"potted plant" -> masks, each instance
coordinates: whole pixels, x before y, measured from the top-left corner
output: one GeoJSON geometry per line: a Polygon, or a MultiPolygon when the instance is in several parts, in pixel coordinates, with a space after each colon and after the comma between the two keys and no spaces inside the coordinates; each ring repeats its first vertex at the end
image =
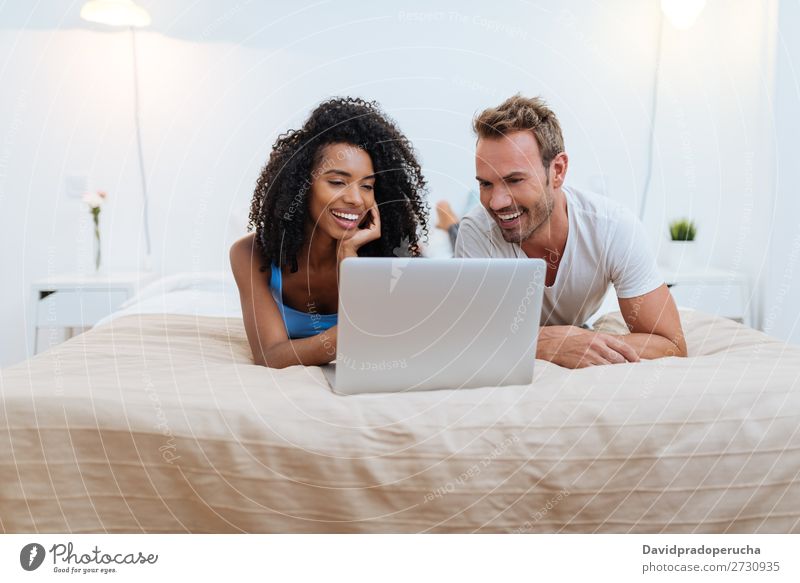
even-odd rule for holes
{"type": "Polygon", "coordinates": [[[680,268],[691,268],[696,266],[696,246],[695,239],[697,232],[697,227],[693,221],[684,218],[672,221],[669,225],[669,231],[671,240],[668,247],[668,266],[672,269],[677,270],[680,268]]]}

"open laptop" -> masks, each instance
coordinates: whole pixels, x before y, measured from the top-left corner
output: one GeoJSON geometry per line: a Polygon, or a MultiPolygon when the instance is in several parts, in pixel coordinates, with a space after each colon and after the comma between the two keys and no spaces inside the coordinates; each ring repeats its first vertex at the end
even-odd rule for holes
{"type": "Polygon", "coordinates": [[[336,364],[322,367],[335,393],[346,394],[434,389],[448,389],[530,383],[532,379],[546,268],[542,259],[439,259],[408,258],[347,258],[340,265],[340,277],[336,364]]]}

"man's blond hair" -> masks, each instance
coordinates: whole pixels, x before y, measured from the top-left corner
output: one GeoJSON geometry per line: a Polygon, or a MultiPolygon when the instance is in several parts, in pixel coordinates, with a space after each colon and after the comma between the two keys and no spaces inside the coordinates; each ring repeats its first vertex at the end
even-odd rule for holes
{"type": "Polygon", "coordinates": [[[554,112],[549,108],[544,100],[538,97],[529,98],[517,94],[505,100],[497,107],[487,108],[474,119],[473,128],[479,138],[497,138],[516,131],[532,131],[539,147],[543,165],[548,168],[550,163],[559,153],[564,152],[564,143],[560,125],[554,112]]]}

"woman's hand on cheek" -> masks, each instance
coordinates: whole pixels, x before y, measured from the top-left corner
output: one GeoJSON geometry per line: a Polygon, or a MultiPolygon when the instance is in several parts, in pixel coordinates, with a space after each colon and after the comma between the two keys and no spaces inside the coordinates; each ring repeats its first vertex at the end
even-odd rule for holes
{"type": "Polygon", "coordinates": [[[347,257],[354,257],[358,256],[358,250],[364,245],[372,241],[379,239],[381,235],[380,214],[376,206],[373,206],[366,212],[372,216],[368,221],[368,226],[354,229],[347,233],[343,239],[339,241],[338,252],[339,261],[347,257]]]}

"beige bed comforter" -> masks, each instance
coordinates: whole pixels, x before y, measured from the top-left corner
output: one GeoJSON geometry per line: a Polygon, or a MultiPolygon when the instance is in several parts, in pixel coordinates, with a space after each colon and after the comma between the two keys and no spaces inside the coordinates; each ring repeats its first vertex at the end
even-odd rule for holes
{"type": "MultiPolygon", "coordinates": [[[[270,370],[252,365],[242,323],[234,319],[165,315],[127,316],[95,329],[0,374],[0,530],[7,532],[475,532],[800,532],[800,350],[736,323],[696,312],[681,311],[691,356],[570,371],[547,362],[537,362],[534,382],[528,386],[341,397],[332,393],[318,367],[270,370]]],[[[610,332],[625,330],[617,313],[598,324],[610,332]]]]}

